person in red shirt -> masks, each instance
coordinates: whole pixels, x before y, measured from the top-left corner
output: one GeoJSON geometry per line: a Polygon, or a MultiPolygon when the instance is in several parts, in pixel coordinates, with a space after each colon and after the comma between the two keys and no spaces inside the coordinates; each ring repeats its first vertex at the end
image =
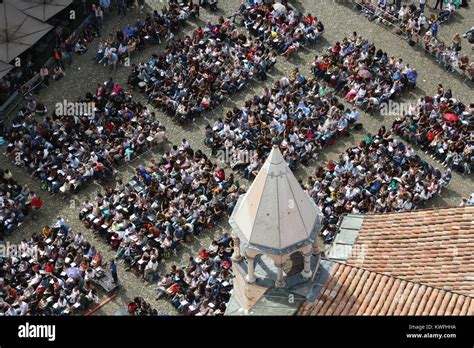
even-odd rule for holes
{"type": "MultiPolygon", "coordinates": [[[[42,207],[43,203],[42,199],[39,196],[35,195],[31,201],[30,204],[31,208],[33,212],[37,211],[42,207]]],[[[34,192],[31,193],[34,194],[34,192]]]]}
{"type": "Polygon", "coordinates": [[[199,27],[198,28],[194,30],[193,37],[193,43],[196,44],[200,41],[204,34],[203,28],[199,27]]]}
{"type": "Polygon", "coordinates": [[[48,273],[52,273],[54,270],[54,263],[49,261],[46,264],[45,268],[45,272],[48,273]]]}
{"type": "Polygon", "coordinates": [[[137,305],[133,302],[131,302],[128,306],[128,311],[130,315],[134,315],[137,309],[137,305]]]}
{"type": "Polygon", "coordinates": [[[314,132],[310,129],[309,128],[305,134],[305,137],[310,140],[313,140],[314,138],[314,132]]]}
{"type": "Polygon", "coordinates": [[[221,168],[216,170],[214,175],[215,175],[216,180],[220,182],[221,181],[225,180],[225,173],[224,169],[221,168]]]}
{"type": "Polygon", "coordinates": [[[112,89],[111,95],[115,95],[120,93],[122,89],[120,85],[118,84],[114,84],[114,85],[112,89]]]}
{"type": "Polygon", "coordinates": [[[208,252],[204,249],[202,249],[199,253],[199,257],[204,263],[209,257],[209,256],[208,252]]]}
{"type": "Polygon", "coordinates": [[[434,131],[430,130],[427,134],[426,139],[427,137],[427,141],[431,143],[435,137],[435,135],[436,135],[434,131]]]}
{"type": "Polygon", "coordinates": [[[115,127],[114,123],[110,122],[106,125],[105,129],[107,130],[108,134],[109,133],[113,131],[115,127]]]}
{"type": "Polygon", "coordinates": [[[100,162],[98,160],[95,164],[96,170],[96,172],[100,172],[104,169],[104,165],[100,162]]]}
{"type": "Polygon", "coordinates": [[[335,165],[333,161],[334,160],[330,160],[328,163],[327,167],[329,171],[333,171],[335,167],[335,165]]]}

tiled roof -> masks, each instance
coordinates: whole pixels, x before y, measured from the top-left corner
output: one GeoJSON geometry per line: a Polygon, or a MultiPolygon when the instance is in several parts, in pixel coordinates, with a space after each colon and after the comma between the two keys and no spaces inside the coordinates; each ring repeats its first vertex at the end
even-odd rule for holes
{"type": "Polygon", "coordinates": [[[315,302],[306,301],[298,310],[297,315],[474,315],[474,301],[472,297],[439,289],[371,271],[345,264],[335,263],[330,276],[318,294],[315,302]]]}
{"type": "MultiPolygon", "coordinates": [[[[402,213],[397,213],[370,215],[365,216],[355,244],[354,251],[347,261],[350,265],[402,279],[408,284],[413,281],[417,286],[432,287],[474,297],[474,206],[436,209],[428,209],[402,213]]],[[[448,296],[446,292],[441,294],[448,296]]]]}

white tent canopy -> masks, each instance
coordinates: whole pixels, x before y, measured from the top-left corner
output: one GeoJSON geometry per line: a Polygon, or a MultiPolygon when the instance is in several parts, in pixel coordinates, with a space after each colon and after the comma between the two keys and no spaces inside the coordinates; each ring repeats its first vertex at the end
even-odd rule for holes
{"type": "Polygon", "coordinates": [[[4,1],[0,6],[0,61],[8,63],[39,41],[43,36],[53,28],[52,26],[35,19],[27,15],[15,7],[10,3],[4,1]]]}
{"type": "Polygon", "coordinates": [[[253,248],[258,249],[270,254],[287,254],[313,242],[319,227],[320,219],[320,214],[319,210],[313,201],[301,187],[282,155],[278,147],[274,146],[267,159],[246,194],[241,196],[233,212],[229,222],[241,240],[253,248]]]}
{"type": "Polygon", "coordinates": [[[63,10],[71,4],[73,0],[5,0],[13,5],[24,13],[39,20],[44,22],[48,20],[55,15],[63,10]]]}

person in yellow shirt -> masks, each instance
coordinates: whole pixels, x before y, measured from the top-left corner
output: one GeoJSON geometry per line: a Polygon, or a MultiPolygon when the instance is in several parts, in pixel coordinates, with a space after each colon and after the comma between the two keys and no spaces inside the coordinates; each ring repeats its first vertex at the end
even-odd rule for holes
{"type": "Polygon", "coordinates": [[[51,237],[52,233],[52,229],[48,226],[44,226],[42,232],[43,235],[45,239],[47,239],[51,237]]]}

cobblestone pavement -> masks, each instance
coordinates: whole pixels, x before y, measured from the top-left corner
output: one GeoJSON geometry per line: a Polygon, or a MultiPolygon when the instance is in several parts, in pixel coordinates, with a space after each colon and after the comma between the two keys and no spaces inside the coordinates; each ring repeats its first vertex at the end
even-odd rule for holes
{"type": "MultiPolygon", "coordinates": [[[[291,1],[298,10],[318,16],[325,25],[325,32],[316,46],[304,49],[289,61],[280,58],[266,81],[255,83],[194,123],[183,127],[174,123],[159,110],[155,110],[159,120],[166,125],[170,142],[179,143],[185,137],[195,149],[201,149],[210,155],[208,148],[203,144],[205,124],[223,116],[228,109],[242,106],[246,99],[268,87],[283,76],[288,76],[296,66],[305,76],[310,76],[310,64],[314,57],[336,41],[356,31],[392,55],[400,57],[419,71],[419,83],[417,88],[396,101],[413,103],[418,97],[434,93],[439,82],[443,83],[445,87],[451,88],[455,97],[466,102],[472,102],[472,88],[463,83],[462,79],[443,69],[430,57],[420,50],[409,46],[404,39],[369,21],[351,8],[350,1],[318,0],[291,1]]],[[[99,184],[93,183],[75,195],[65,196],[56,195],[50,196],[40,190],[39,182],[31,177],[23,168],[18,168],[4,156],[0,156],[0,166],[11,170],[18,181],[41,193],[45,204],[34,220],[30,218],[6,240],[14,244],[48,224],[52,224],[58,216],[64,217],[75,231],[82,231],[100,250],[106,259],[113,258],[113,253],[108,245],[84,228],[78,217],[81,204],[86,197],[94,197],[103,189],[99,184]]],[[[94,89],[97,83],[113,77],[115,81],[125,85],[129,69],[121,66],[114,71],[92,62],[98,43],[97,39],[91,44],[87,53],[82,56],[74,56],[74,62],[66,71],[66,77],[56,82],[52,81],[49,88],[42,90],[37,97],[52,111],[56,103],[66,99],[72,101],[94,89]]],[[[166,300],[155,300],[155,286],[141,281],[135,275],[125,271],[119,262],[118,269],[121,287],[117,297],[95,313],[101,315],[113,315],[123,311],[129,301],[136,296],[142,296],[160,312],[170,314],[177,314],[166,300]]],[[[347,147],[356,145],[367,132],[375,132],[383,125],[390,129],[393,118],[363,114],[361,120],[364,130],[353,132],[350,136],[337,140],[335,144],[325,149],[318,159],[309,166],[298,170],[296,175],[304,180],[316,167],[335,157],[347,147]]],[[[463,176],[455,173],[449,187],[438,197],[429,202],[429,207],[439,207],[459,204],[462,197],[474,192],[473,176],[463,176]]],[[[196,254],[201,246],[207,247],[213,238],[225,231],[230,231],[230,227],[225,224],[183,246],[178,254],[160,265],[161,271],[169,269],[171,264],[184,264],[190,254],[196,254]]],[[[181,34],[190,34],[195,26],[205,24],[206,20],[234,14],[242,0],[220,0],[219,11],[212,13],[202,9],[200,18],[192,20],[182,29],[181,34]]],[[[464,33],[474,21],[474,10],[461,8],[452,22],[441,25],[440,34],[449,39],[457,32],[464,33]]],[[[135,20],[139,14],[133,11],[118,19],[114,12],[106,19],[103,35],[107,35],[135,20]]],[[[120,167],[120,175],[126,180],[131,177],[133,168],[161,154],[156,150],[152,150],[120,167]]],[[[163,46],[153,46],[131,56],[131,63],[143,61],[153,53],[162,51],[163,46]]],[[[157,0],[147,0],[148,9],[161,9],[165,2],[157,0]]],[[[416,150],[420,156],[435,166],[441,166],[421,151],[416,150]]],[[[468,42],[463,38],[463,50],[472,55],[468,42]]],[[[137,93],[133,96],[143,101],[143,96],[137,93]]],[[[250,184],[241,178],[245,185],[250,184]]],[[[432,1],[427,4],[433,6],[432,1]]]]}

